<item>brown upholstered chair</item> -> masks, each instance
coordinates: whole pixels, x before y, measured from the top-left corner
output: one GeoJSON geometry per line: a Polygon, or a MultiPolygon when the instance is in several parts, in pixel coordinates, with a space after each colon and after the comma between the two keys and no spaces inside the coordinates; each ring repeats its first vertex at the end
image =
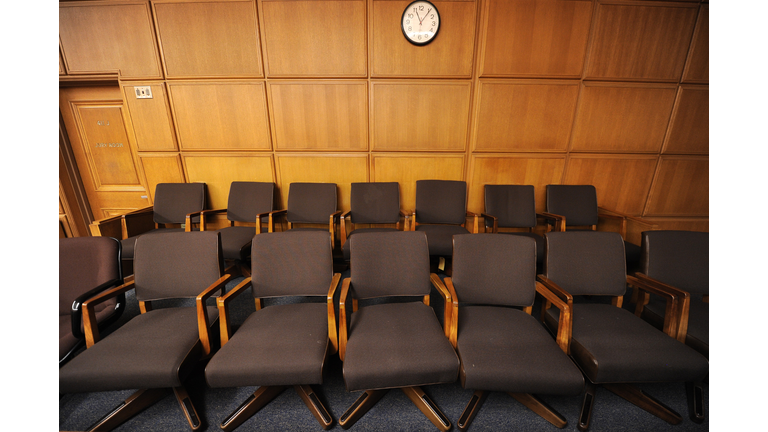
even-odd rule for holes
{"type": "Polygon", "coordinates": [[[326,230],[330,232],[333,240],[335,239],[336,223],[342,212],[337,210],[337,185],[333,183],[290,183],[286,209],[272,211],[269,215],[269,232],[274,232],[274,227],[278,217],[283,217],[287,223],[287,230],[326,230]],[[293,228],[294,224],[324,224],[329,228],[303,227],[293,228]]]}
{"type": "Polygon", "coordinates": [[[344,280],[339,305],[339,354],[343,364],[343,374],[347,391],[365,391],[338,420],[343,429],[351,428],[389,389],[400,388],[437,428],[444,431],[450,429],[451,422],[428,397],[419,386],[454,382],[458,376],[459,360],[439,323],[434,311],[428,304],[432,283],[444,297],[446,310],[450,309],[451,297],[440,283],[438,275],[429,273],[429,254],[426,235],[420,232],[400,232],[388,233],[375,232],[356,235],[350,239],[351,277],[344,280]],[[424,301],[386,302],[392,296],[417,298],[424,301]],[[379,298],[376,304],[358,306],[359,300],[379,298]],[[352,294],[351,318],[348,326],[346,311],[352,294]]]}
{"type": "Polygon", "coordinates": [[[400,201],[399,184],[395,182],[372,183],[351,183],[351,189],[350,210],[341,215],[340,238],[343,256],[346,262],[350,260],[348,240],[352,235],[367,232],[390,232],[407,229],[408,216],[400,208],[400,201]],[[379,227],[357,228],[354,224],[395,224],[397,227],[379,227]],[[351,223],[346,223],[347,218],[351,223]],[[403,221],[401,226],[401,217],[403,221]]]}
{"type": "Polygon", "coordinates": [[[466,234],[471,232],[465,226],[467,217],[473,217],[472,233],[478,233],[478,215],[468,211],[466,202],[467,192],[466,182],[462,181],[434,180],[418,180],[416,184],[416,205],[410,221],[410,230],[424,232],[427,236],[430,257],[440,257],[441,267],[445,264],[441,260],[452,255],[452,236],[458,234],[466,234]]]}
{"type": "Polygon", "coordinates": [[[61,393],[93,392],[140,389],[114,410],[92,426],[89,430],[111,430],[142,410],[165,396],[169,389],[173,390],[191,428],[196,431],[201,425],[201,421],[183,385],[196,362],[208,356],[211,351],[210,328],[218,318],[217,308],[206,306],[206,300],[225,288],[229,275],[222,276],[223,266],[219,232],[195,232],[187,233],[169,232],[140,237],[136,242],[134,280],[86,300],[83,305],[87,349],[75,357],[59,370],[59,389],[61,393]],[[141,313],[101,340],[95,324],[94,313],[96,305],[134,288],[141,313]],[[195,297],[196,307],[160,307],[153,309],[152,301],[195,297]]]}
{"type": "Polygon", "coordinates": [[[531,313],[536,291],[570,315],[569,306],[536,281],[536,247],[534,239],[518,236],[490,236],[458,235],[454,237],[453,275],[444,280],[453,302],[449,339],[456,349],[461,360],[460,380],[463,387],[476,390],[457,423],[459,430],[466,430],[490,391],[504,391],[560,429],[568,423],[563,417],[533,394],[578,395],[584,387],[584,380],[579,370],[531,313]]]}
{"type": "Polygon", "coordinates": [[[273,211],[275,184],[270,182],[231,182],[228,198],[227,208],[201,211],[200,231],[206,230],[206,217],[217,214],[225,213],[230,225],[217,230],[221,235],[222,248],[224,259],[239,268],[240,272],[246,276],[250,275],[249,264],[251,241],[255,235],[262,232],[262,222],[268,222],[269,212],[273,211]]]}
{"type": "MultiPolygon", "coordinates": [[[[59,240],[59,330],[60,366],[66,363],[84,345],[85,340],[81,306],[84,301],[107,289],[121,285],[123,281],[121,270],[120,254],[121,246],[118,240],[108,237],[74,237],[59,240]]],[[[125,295],[122,294],[95,307],[95,320],[102,331],[119,319],[125,309],[125,295]]]]}
{"type": "Polygon", "coordinates": [[[543,219],[555,225],[561,219],[559,216],[541,212],[536,212],[535,204],[534,185],[485,185],[484,191],[485,195],[484,203],[485,212],[480,214],[484,219],[484,232],[498,233],[529,237],[534,239],[536,243],[536,254],[537,272],[539,273],[543,270],[544,242],[543,236],[533,231],[538,225],[538,218],[543,219]],[[499,232],[498,228],[524,228],[528,231],[509,231],[499,232]]]}
{"type": "MultiPolygon", "coordinates": [[[[703,232],[662,230],[642,232],[641,249],[640,272],[635,274],[637,278],[666,290],[668,286],[674,287],[674,292],[684,291],[687,295],[682,298],[678,306],[681,310],[681,316],[677,328],[677,339],[685,343],[708,357],[709,345],[709,233],[703,232]]],[[[665,303],[657,296],[651,296],[638,286],[638,292],[635,313],[658,328],[664,329],[665,303]]]]}
{"type": "Polygon", "coordinates": [[[634,273],[638,267],[640,256],[640,248],[637,244],[627,241],[627,223],[639,226],[643,229],[652,229],[654,225],[640,218],[634,217],[598,206],[596,188],[592,185],[546,185],[546,209],[547,213],[558,216],[563,219],[558,222],[547,221],[550,225],[554,225],[556,231],[581,230],[610,230],[601,228],[610,226],[619,233],[624,240],[628,274],[634,273]]]}
{"type": "Polygon", "coordinates": [[[289,386],[293,387],[324,429],[331,428],[333,419],[310,386],[322,384],[324,363],[328,356],[336,353],[338,344],[333,299],[341,274],[333,274],[332,252],[329,233],[313,231],[291,233],[273,233],[256,236],[252,244],[252,276],[246,279],[218,300],[222,347],[207,365],[205,372],[206,380],[211,387],[261,386],[251,396],[221,423],[221,429],[231,431],[240,425],[289,386]],[[232,335],[228,313],[228,303],[250,286],[255,300],[256,309],[232,335]],[[264,298],[287,297],[325,297],[325,302],[295,302],[264,307],[264,298]]]}
{"type": "Polygon", "coordinates": [[[583,403],[578,425],[580,431],[588,428],[597,385],[605,388],[671,424],[679,424],[682,420],[680,415],[634,387],[629,383],[686,382],[691,420],[703,422],[701,381],[708,375],[708,361],[704,356],[675,339],[676,322],[680,318],[676,307],[681,296],[668,293],[625,274],[624,243],[618,233],[606,232],[555,232],[546,234],[545,273],[538,276],[540,282],[573,309],[570,317],[545,303],[542,308],[542,319],[551,331],[565,325],[568,334],[563,345],[587,378],[583,403]],[[623,298],[628,284],[642,287],[666,298],[669,324],[664,333],[622,307],[623,298]]]}

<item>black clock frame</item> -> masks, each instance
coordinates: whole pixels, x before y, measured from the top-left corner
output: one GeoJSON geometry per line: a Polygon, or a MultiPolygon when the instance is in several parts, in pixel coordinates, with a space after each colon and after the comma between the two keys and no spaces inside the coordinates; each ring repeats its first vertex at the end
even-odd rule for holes
{"type": "Polygon", "coordinates": [[[401,30],[406,40],[412,44],[418,46],[422,46],[426,45],[430,43],[436,39],[442,26],[442,22],[440,19],[440,15],[438,10],[434,4],[429,1],[425,0],[413,0],[405,9],[401,17],[401,30]],[[423,42],[416,42],[410,39],[407,34],[404,28],[403,24],[403,20],[407,12],[412,5],[418,2],[426,2],[434,8],[434,12],[438,15],[439,25],[437,30],[435,33],[434,37],[423,42]]]}

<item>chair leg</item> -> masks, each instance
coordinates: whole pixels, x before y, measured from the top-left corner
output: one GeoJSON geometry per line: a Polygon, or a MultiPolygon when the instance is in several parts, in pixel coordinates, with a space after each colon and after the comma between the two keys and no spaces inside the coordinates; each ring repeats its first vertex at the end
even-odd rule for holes
{"type": "Polygon", "coordinates": [[[591,419],[591,415],[595,397],[596,390],[595,385],[585,378],[585,388],[582,406],[577,427],[581,431],[586,431],[589,427],[591,419]]]}
{"type": "Polygon", "coordinates": [[[201,422],[199,417],[185,388],[180,386],[173,389],[178,402],[192,430],[196,430],[200,428],[201,422]]]}
{"type": "Polygon", "coordinates": [[[221,423],[220,428],[226,432],[230,432],[239,426],[272,400],[285,390],[286,386],[261,386],[221,423]]]}
{"type": "Polygon", "coordinates": [[[110,431],[117,427],[135,415],[158,401],[167,395],[169,389],[145,389],[139,390],[131,395],[117,407],[94,424],[87,431],[110,431]]]}
{"type": "Polygon", "coordinates": [[[387,390],[370,390],[364,392],[346,411],[339,419],[338,423],[344,430],[348,429],[352,426],[389,391],[387,390]]]}
{"type": "Polygon", "coordinates": [[[508,394],[526,407],[557,427],[563,429],[567,424],[566,419],[540,399],[532,394],[520,393],[514,393],[508,392],[508,394]]]}
{"type": "Polygon", "coordinates": [[[472,396],[457,422],[458,429],[465,432],[469,427],[472,421],[480,409],[488,394],[488,391],[476,390],[472,396]]]}
{"type": "Polygon", "coordinates": [[[689,416],[692,421],[700,425],[705,419],[703,403],[703,394],[701,382],[686,382],[686,390],[689,408],[689,416]]]}
{"type": "Polygon", "coordinates": [[[310,385],[295,385],[294,388],[309,409],[320,424],[323,429],[327,430],[331,428],[333,421],[332,417],[324,406],[320,401],[310,385]]]}
{"type": "Polygon", "coordinates": [[[431,422],[441,431],[448,431],[452,426],[449,420],[422,390],[420,387],[405,387],[401,389],[408,397],[431,422]]]}
{"type": "Polygon", "coordinates": [[[676,425],[682,422],[682,417],[676,412],[659,401],[646,394],[635,387],[628,384],[601,384],[608,390],[634,404],[652,414],[671,424],[676,425]]]}

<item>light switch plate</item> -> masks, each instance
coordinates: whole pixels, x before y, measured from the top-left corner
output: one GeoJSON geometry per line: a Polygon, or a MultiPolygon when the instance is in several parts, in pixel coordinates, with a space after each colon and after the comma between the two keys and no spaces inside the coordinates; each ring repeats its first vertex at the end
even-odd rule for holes
{"type": "Polygon", "coordinates": [[[134,89],[136,94],[136,98],[138,99],[145,98],[152,98],[152,95],[150,86],[135,86],[134,89]]]}

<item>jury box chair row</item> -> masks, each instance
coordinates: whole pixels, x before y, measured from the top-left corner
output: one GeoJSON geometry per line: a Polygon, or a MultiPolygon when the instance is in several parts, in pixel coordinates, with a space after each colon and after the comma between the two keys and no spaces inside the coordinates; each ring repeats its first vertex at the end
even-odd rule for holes
{"type": "Polygon", "coordinates": [[[172,388],[193,431],[203,424],[182,384],[197,360],[208,360],[204,376],[211,387],[259,386],[256,392],[220,422],[222,430],[231,431],[292,385],[324,430],[331,428],[334,420],[311,386],[321,384],[327,357],[338,352],[347,390],[364,392],[337,421],[344,430],[352,427],[389,389],[400,388],[439,430],[449,430],[453,425],[420,387],[460,380],[463,387],[476,390],[456,426],[467,429],[489,391],[504,391],[556,426],[564,427],[567,421],[533,394],[585,395],[578,428],[588,429],[596,385],[600,385],[672,424],[681,423],[681,416],[627,383],[679,381],[687,383],[691,420],[703,421],[701,382],[708,374],[708,360],[677,339],[682,318],[681,293],[626,275],[622,240],[618,233],[559,232],[546,234],[546,274],[535,274],[535,242],[531,238],[508,236],[457,235],[453,237],[454,275],[443,280],[429,270],[428,238],[422,232],[368,233],[351,238],[350,252],[356,264],[342,284],[336,317],[334,299],[342,275],[333,273],[330,233],[292,231],[254,236],[251,249],[252,275],[226,293],[220,232],[167,233],[138,238],[135,248],[135,279],[83,302],[87,349],[60,369],[60,393],[141,389],[93,426],[92,430],[110,430],[165,395],[165,389],[172,388]],[[94,315],[95,305],[134,289],[142,313],[100,341],[94,315]],[[663,333],[620,306],[627,284],[664,298],[666,305],[663,333]],[[250,287],[256,309],[233,334],[228,309],[229,301],[250,287]],[[150,302],[171,297],[195,297],[196,308],[153,308],[150,302]],[[263,299],[282,296],[325,297],[325,302],[293,303],[264,307],[263,299]],[[432,286],[441,294],[444,302],[443,328],[429,304],[432,286]],[[543,298],[542,326],[530,315],[536,294],[543,298]],[[394,296],[411,297],[418,301],[361,303],[394,296]],[[219,330],[221,347],[217,352],[210,333],[219,330]],[[598,296],[609,296],[611,304],[594,302],[598,296]],[[216,307],[207,306],[206,299],[216,297],[216,307]],[[579,296],[589,296],[593,301],[584,303],[579,296]]]}

